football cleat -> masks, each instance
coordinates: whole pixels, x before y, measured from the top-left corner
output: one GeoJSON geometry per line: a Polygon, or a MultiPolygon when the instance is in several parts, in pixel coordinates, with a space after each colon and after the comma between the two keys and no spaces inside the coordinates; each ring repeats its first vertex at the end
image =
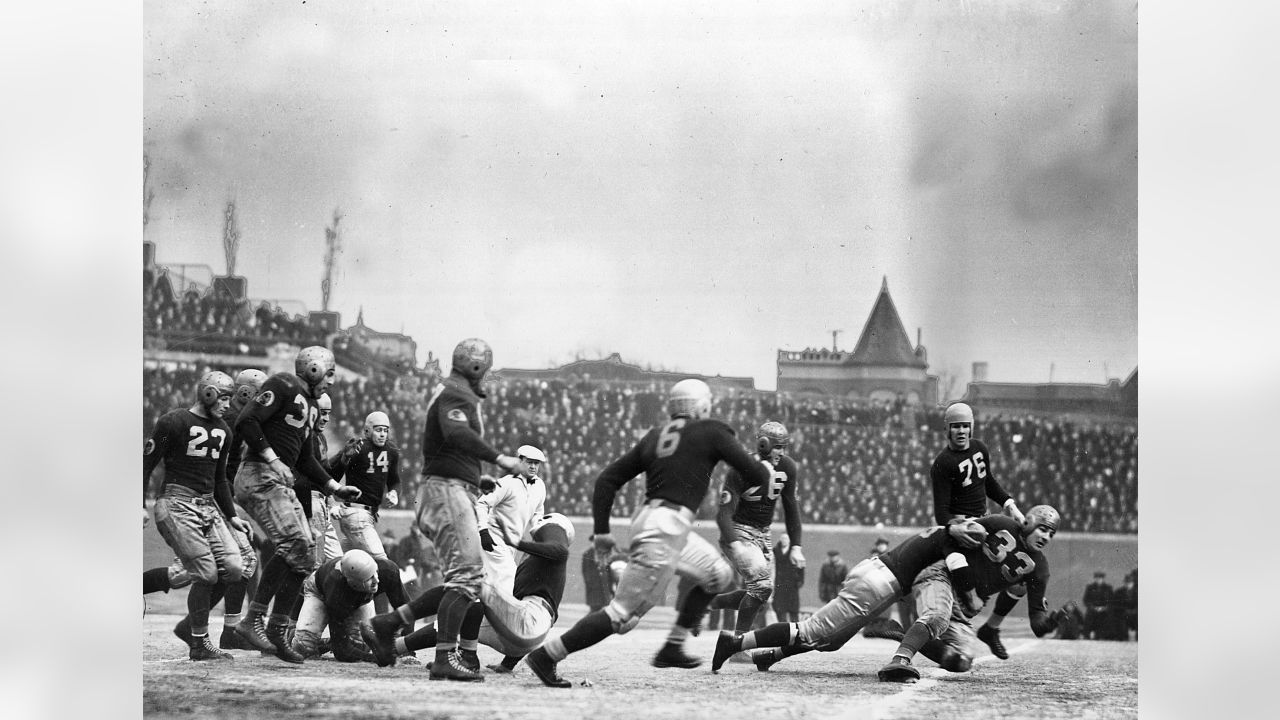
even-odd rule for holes
{"type": "Polygon", "coordinates": [[[915,683],[920,679],[920,673],[907,658],[895,655],[888,664],[879,670],[877,674],[880,681],[907,683],[915,683]]]}
{"type": "Polygon", "coordinates": [[[726,631],[721,631],[718,636],[711,667],[713,672],[717,672],[722,666],[737,650],[734,646],[735,644],[735,638],[734,634],[726,631]]]}
{"type": "Polygon", "coordinates": [[[265,634],[275,649],[277,657],[283,661],[301,665],[304,661],[304,656],[293,648],[289,639],[289,628],[285,626],[279,626],[267,625],[265,634]]]}
{"type": "Polygon", "coordinates": [[[190,645],[189,658],[193,661],[229,661],[234,659],[230,653],[225,652],[213,647],[207,635],[199,638],[193,638],[194,642],[190,645]]]}
{"type": "Polygon", "coordinates": [[[235,628],[235,632],[255,648],[264,653],[274,654],[275,649],[271,642],[266,636],[264,618],[260,615],[253,618],[251,622],[245,617],[235,628]]]}
{"type": "Polygon", "coordinates": [[[758,671],[765,672],[769,671],[770,667],[781,659],[774,650],[765,650],[757,652],[752,655],[752,659],[758,671]]]}
{"type": "Polygon", "coordinates": [[[410,653],[410,654],[405,655],[398,658],[399,663],[406,666],[420,666],[424,663],[414,654],[410,653]]]}
{"type": "Polygon", "coordinates": [[[448,680],[468,682],[484,682],[484,677],[477,671],[471,670],[456,651],[448,651],[442,658],[439,652],[431,665],[429,680],[448,680]]]}
{"type": "Polygon", "coordinates": [[[459,649],[457,653],[464,666],[468,669],[476,673],[480,673],[480,663],[478,657],[477,651],[473,650],[467,650],[459,649]]]}
{"type": "Polygon", "coordinates": [[[652,665],[659,668],[665,668],[674,667],[686,669],[691,669],[700,666],[702,661],[685,653],[681,645],[666,643],[652,659],[652,665]]]}
{"type": "Polygon", "coordinates": [[[396,662],[395,647],[395,633],[399,626],[399,618],[390,613],[373,617],[368,623],[362,623],[360,627],[361,636],[374,655],[377,664],[381,667],[394,666],[396,662]]]}
{"type": "Polygon", "coordinates": [[[219,648],[226,650],[259,650],[253,644],[236,632],[235,626],[224,626],[219,639],[219,648]]]}
{"type": "Polygon", "coordinates": [[[486,665],[486,668],[497,674],[513,674],[513,669],[501,663],[495,663],[497,664],[486,665]]]}
{"type": "Polygon", "coordinates": [[[526,663],[540,680],[549,687],[562,688],[568,688],[572,686],[571,682],[560,676],[557,671],[557,664],[543,648],[539,648],[524,657],[526,663]]]}
{"type": "Polygon", "coordinates": [[[993,655],[1002,660],[1008,659],[1009,655],[1000,638],[1000,629],[984,624],[977,630],[976,634],[977,638],[985,643],[990,649],[993,655]]]}

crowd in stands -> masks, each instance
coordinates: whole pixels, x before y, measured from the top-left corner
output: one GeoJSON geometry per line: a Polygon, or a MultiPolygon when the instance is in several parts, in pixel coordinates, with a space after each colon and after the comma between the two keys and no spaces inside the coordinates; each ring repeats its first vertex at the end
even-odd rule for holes
{"type": "MultiPolygon", "coordinates": [[[[806,523],[906,526],[931,524],[930,463],[945,444],[941,410],[920,410],[900,403],[860,404],[847,400],[734,389],[718,391],[713,414],[729,423],[749,446],[759,424],[767,420],[781,421],[792,431],[791,453],[801,466],[799,494],[806,523]]],[[[499,380],[491,384],[483,409],[488,441],[503,453],[528,442],[547,452],[548,506],[569,515],[590,516],[593,481],[606,464],[628,449],[651,426],[662,419],[666,386],[614,386],[590,381],[499,380]]],[[[1064,531],[1137,534],[1137,434],[1134,428],[1118,429],[1025,416],[980,420],[974,434],[991,448],[997,480],[1018,499],[1021,507],[1048,502],[1064,512],[1064,531]]],[[[348,438],[359,433],[367,413],[380,409],[391,417],[393,439],[402,449],[401,477],[408,486],[400,494],[402,508],[411,506],[422,462],[420,437],[430,381],[417,376],[386,376],[338,384],[330,390],[334,411],[329,447],[336,452],[348,438]]],[[[144,369],[144,437],[163,412],[190,404],[191,387],[204,368],[174,369],[144,369]]],[[[629,515],[643,496],[643,481],[628,483],[614,507],[617,515],[629,515]]],[[[242,367],[214,367],[234,374],[242,367]]]]}
{"type": "Polygon", "coordinates": [[[145,336],[172,344],[180,342],[185,349],[208,353],[242,354],[279,341],[301,346],[324,344],[326,332],[312,326],[306,317],[297,314],[293,316],[265,301],[260,301],[255,309],[248,299],[236,299],[211,287],[202,290],[191,284],[181,291],[175,289],[168,274],[149,269],[144,269],[143,319],[145,336]]]}

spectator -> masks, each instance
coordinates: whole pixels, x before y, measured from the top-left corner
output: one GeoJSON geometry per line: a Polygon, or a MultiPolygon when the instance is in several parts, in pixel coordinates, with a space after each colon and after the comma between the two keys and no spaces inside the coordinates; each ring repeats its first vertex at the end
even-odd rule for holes
{"type": "Polygon", "coordinates": [[[828,558],[821,566],[819,576],[819,598],[824,604],[835,597],[844,582],[849,570],[848,566],[841,557],[838,550],[832,549],[827,552],[828,558]]]}
{"type": "Polygon", "coordinates": [[[1106,639],[1106,617],[1111,606],[1113,591],[1112,586],[1105,581],[1105,572],[1099,570],[1094,573],[1094,579],[1085,588],[1082,600],[1085,610],[1084,634],[1086,638],[1099,639],[1106,639]]]}
{"type": "Polygon", "coordinates": [[[1137,594],[1135,573],[1126,573],[1122,586],[1115,589],[1111,599],[1108,621],[1112,631],[1111,637],[1116,640],[1129,641],[1129,629],[1136,628],[1137,612],[1137,594]]]}

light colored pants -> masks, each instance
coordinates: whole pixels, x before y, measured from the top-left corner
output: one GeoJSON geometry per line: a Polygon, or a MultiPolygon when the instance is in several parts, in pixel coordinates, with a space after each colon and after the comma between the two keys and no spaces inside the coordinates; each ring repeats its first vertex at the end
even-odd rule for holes
{"type": "Polygon", "coordinates": [[[507,544],[491,528],[490,532],[494,543],[494,549],[490,551],[482,551],[483,571],[484,583],[503,590],[510,594],[514,586],[514,580],[517,568],[516,550],[507,544]]]}
{"type": "Polygon", "coordinates": [[[312,513],[310,526],[316,542],[316,556],[318,565],[330,559],[341,556],[343,551],[336,532],[333,519],[330,514],[330,508],[326,497],[322,492],[311,490],[312,513]]]}
{"type": "Polygon", "coordinates": [[[262,529],[268,538],[276,547],[276,554],[281,556],[296,573],[309,573],[317,567],[315,550],[310,525],[295,492],[290,484],[265,463],[248,461],[241,464],[235,479],[236,500],[262,529]]]}
{"type": "Polygon", "coordinates": [[[416,522],[425,535],[434,542],[441,565],[445,588],[457,590],[470,599],[478,599],[483,581],[483,567],[475,502],[479,495],[478,488],[460,479],[426,475],[418,493],[418,508],[416,522]]]}
{"type": "Polygon", "coordinates": [[[798,623],[797,639],[822,651],[833,651],[838,649],[861,630],[866,623],[899,599],[903,593],[894,573],[878,558],[869,558],[861,561],[852,569],[835,597],[808,618],[798,623]]]}
{"type": "MultiPolygon", "coordinates": [[[[241,550],[234,535],[226,523],[211,494],[201,495],[181,485],[169,484],[153,507],[152,513],[158,531],[177,556],[190,579],[178,578],[185,585],[189,579],[212,585],[220,581],[235,582],[242,577],[244,566],[241,550]]],[[[174,574],[171,569],[169,575],[172,580],[174,574]]]]}
{"type": "Polygon", "coordinates": [[[724,552],[732,561],[749,595],[762,601],[768,601],[774,589],[774,572],[773,543],[769,528],[760,528],[736,522],[732,524],[732,539],[745,543],[746,550],[741,557],[736,557],[729,552],[729,545],[722,540],[721,547],[724,552]]]}
{"type": "Polygon", "coordinates": [[[619,581],[614,597],[605,610],[612,620],[616,632],[645,614],[664,596],[670,580],[676,574],[693,579],[704,590],[711,593],[722,592],[731,586],[734,570],[716,547],[699,535],[691,533],[694,517],[693,511],[680,507],[673,507],[651,500],[640,511],[632,525],[634,530],[630,541],[628,562],[619,581]]]}
{"type": "Polygon", "coordinates": [[[338,504],[335,509],[337,517],[338,538],[343,553],[353,549],[363,549],[375,558],[387,558],[384,546],[376,528],[376,520],[368,507],[354,503],[349,505],[345,504],[338,504]]]}
{"type": "Polygon", "coordinates": [[[482,586],[481,595],[485,615],[479,638],[485,645],[509,656],[523,656],[540,646],[553,626],[554,618],[549,601],[536,595],[517,600],[510,592],[493,587],[487,582],[482,586]]]}

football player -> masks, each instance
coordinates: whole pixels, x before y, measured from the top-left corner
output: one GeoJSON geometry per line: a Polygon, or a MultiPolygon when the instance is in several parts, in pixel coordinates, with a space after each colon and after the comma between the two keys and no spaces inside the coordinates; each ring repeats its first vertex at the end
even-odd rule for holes
{"type": "Polygon", "coordinates": [[[569,687],[557,672],[557,663],[572,653],[590,647],[611,635],[629,631],[663,596],[670,581],[677,572],[699,582],[687,594],[667,641],[651,661],[657,667],[694,668],[702,662],[683,651],[685,637],[698,625],[712,598],[731,584],[734,570],[712,543],[690,532],[698,506],[706,495],[714,467],[722,460],[742,475],[746,487],[763,486],[769,482],[774,468],[748,454],[735,438],[735,431],[722,421],[710,418],[712,391],[701,379],[684,379],[673,385],[666,404],[670,420],[651,429],[634,447],[604,469],[596,480],[593,499],[594,545],[602,565],[615,546],[610,530],[610,516],[617,490],[642,472],[646,476],[645,503],[632,523],[629,557],[613,599],[605,609],[587,614],[568,631],[529,654],[525,660],[544,684],[553,687],[569,687]]]}
{"type": "Polygon", "coordinates": [[[333,384],[337,368],[332,352],[320,345],[301,349],[295,359],[295,373],[280,372],[268,378],[253,401],[242,412],[236,422],[236,433],[249,447],[235,478],[237,500],[264,531],[276,550],[264,564],[255,595],[236,632],[262,651],[274,649],[278,658],[293,663],[303,663],[303,657],[293,649],[287,635],[303,582],[316,566],[315,545],[307,517],[294,489],[294,470],[309,476],[318,487],[347,501],[359,497],[359,489],[334,482],[319,462],[311,436],[319,412],[315,401],[333,384]],[[273,600],[270,621],[263,620],[273,600]]]}
{"type": "Polygon", "coordinates": [[[176,554],[190,580],[188,613],[173,631],[188,644],[190,660],[230,660],[232,656],[213,647],[208,636],[208,611],[221,597],[227,583],[240,581],[244,567],[239,547],[228,526],[247,534],[249,525],[236,515],[225,473],[227,442],[231,430],[221,418],[228,409],[235,388],[231,377],[219,371],[205,372],[195,386],[197,401],[190,408],[171,411],[160,418],[144,448],[144,492],[151,474],[162,461],[165,467],[163,482],[152,512],[158,531],[176,554]]]}
{"type": "MultiPolygon", "coordinates": [[[[478,659],[473,663],[464,660],[457,650],[460,627],[471,605],[478,602],[483,578],[483,563],[475,501],[479,493],[481,461],[491,463],[527,478],[530,472],[523,459],[499,453],[484,440],[480,402],[486,395],[483,381],[493,362],[492,349],[478,337],[462,340],[453,351],[450,376],[436,386],[427,405],[423,437],[423,481],[418,493],[416,522],[427,537],[432,539],[442,560],[445,592],[439,607],[439,628],[434,661],[431,665],[430,678],[469,681],[482,680],[478,659]]],[[[371,624],[383,646],[393,644],[395,632],[409,620],[398,611],[376,615],[371,624]]]]}
{"type": "MultiPolygon", "coordinates": [[[[486,578],[481,589],[481,604],[472,607],[461,629],[461,644],[470,638],[502,653],[505,657],[500,663],[488,666],[493,672],[510,674],[520,659],[543,642],[557,619],[564,590],[569,549],[576,532],[572,524],[563,514],[551,513],[535,518],[530,540],[525,540],[496,517],[493,526],[505,542],[526,555],[517,568],[511,589],[500,587],[486,578]]],[[[396,638],[393,649],[381,646],[371,628],[364,629],[365,640],[374,651],[380,665],[394,664],[394,657],[435,646],[436,630],[430,622],[407,637],[396,638]]],[[[436,586],[411,602],[412,608],[404,615],[427,617],[436,613],[444,589],[436,586]]]]}
{"type": "Polygon", "coordinates": [[[356,548],[364,550],[375,558],[386,558],[387,554],[376,527],[380,507],[384,502],[388,508],[398,503],[400,451],[389,438],[390,424],[388,414],[377,410],[366,417],[361,437],[352,439],[342,453],[328,465],[335,480],[345,480],[347,484],[362,491],[358,500],[342,502],[337,512],[339,540],[345,550],[356,548]]]}
{"type": "Polygon", "coordinates": [[[330,628],[331,648],[335,659],[341,662],[374,661],[374,656],[361,638],[361,625],[373,615],[372,599],[379,591],[398,596],[400,602],[404,603],[404,593],[397,566],[387,558],[376,559],[361,549],[351,549],[341,556],[324,562],[303,582],[303,604],[293,642],[294,650],[305,657],[320,655],[323,650],[321,635],[326,625],[330,628]]]}
{"type": "MultiPolygon", "coordinates": [[[[932,485],[935,522],[944,524],[985,516],[988,498],[1000,505],[1004,512],[1021,524],[1024,518],[1014,499],[996,480],[989,450],[983,442],[973,437],[974,414],[970,406],[964,403],[953,403],[943,412],[948,446],[933,460],[930,472],[932,485]]],[[[1006,660],[1008,656],[999,638],[999,626],[1024,592],[1024,586],[1018,585],[1003,594],[996,602],[995,609],[985,625],[978,632],[978,637],[988,644],[996,656],[1006,660]]],[[[904,618],[904,626],[911,626],[904,618]]]]}
{"type": "Polygon", "coordinates": [[[477,502],[478,522],[484,558],[484,574],[485,582],[510,593],[517,567],[514,545],[502,541],[504,535],[497,531],[499,521],[518,538],[531,529],[535,521],[545,514],[546,485],[539,475],[540,468],[546,461],[546,456],[541,450],[530,445],[523,445],[517,449],[517,456],[527,464],[531,475],[528,479],[510,474],[497,478],[493,488],[480,497],[477,502]]]}
{"type": "Polygon", "coordinates": [[[798,470],[795,461],[784,453],[790,442],[788,431],[782,423],[770,421],[761,425],[756,434],[757,456],[772,468],[768,483],[745,487],[740,474],[731,471],[726,480],[717,520],[720,531],[720,546],[732,562],[745,585],[744,589],[722,594],[712,601],[711,608],[732,607],[737,609],[735,632],[741,634],[752,628],[758,611],[767,604],[773,592],[775,578],[774,545],[770,529],[778,499],[782,500],[786,531],[790,545],[787,558],[798,570],[806,567],[801,545],[802,529],[796,490],[798,470]]]}
{"type": "Polygon", "coordinates": [[[892,659],[877,673],[881,681],[914,682],[921,676],[910,660],[918,651],[950,672],[967,672],[971,667],[977,638],[970,622],[990,596],[1013,585],[1024,583],[1027,588],[1030,624],[1036,637],[1041,637],[1057,628],[1061,611],[1049,612],[1045,596],[1050,571],[1043,553],[1060,525],[1060,514],[1049,505],[1036,505],[1027,512],[1021,524],[1006,516],[986,516],[975,521],[986,528],[986,535],[979,548],[960,551],[948,556],[944,565],[939,563],[924,570],[916,580],[915,591],[919,618],[907,631],[892,659]],[[953,587],[955,574],[963,570],[972,574],[973,587],[964,589],[953,587]]]}
{"type": "MultiPolygon", "coordinates": [[[[837,596],[808,618],[798,623],[778,622],[759,630],[740,634],[721,632],[717,640],[712,666],[712,671],[718,671],[725,661],[736,652],[758,648],[778,648],[774,650],[756,653],[751,657],[759,669],[764,670],[784,657],[814,650],[830,652],[839,649],[867,623],[910,591],[914,580],[920,571],[961,548],[954,536],[961,534],[983,537],[986,530],[976,523],[946,527],[934,526],[904,541],[887,552],[861,561],[850,571],[837,596]]],[[[973,588],[973,574],[961,568],[954,579],[957,588],[963,591],[973,588]]]]}

